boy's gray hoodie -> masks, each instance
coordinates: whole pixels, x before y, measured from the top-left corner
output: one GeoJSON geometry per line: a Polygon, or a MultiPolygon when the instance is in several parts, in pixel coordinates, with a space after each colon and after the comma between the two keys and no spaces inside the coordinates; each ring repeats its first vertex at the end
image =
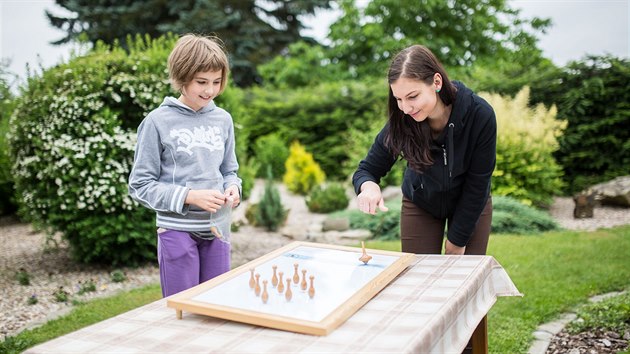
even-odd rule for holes
{"type": "Polygon", "coordinates": [[[134,159],[134,165],[129,177],[129,192],[131,197],[143,205],[157,212],[156,222],[158,227],[174,230],[196,232],[207,232],[214,223],[210,219],[227,213],[222,209],[228,209],[227,205],[219,210],[215,215],[194,206],[184,205],[189,189],[215,189],[223,192],[229,185],[237,185],[241,191],[241,181],[237,175],[238,165],[235,153],[235,142],[233,122],[230,114],[217,106],[212,102],[198,111],[194,111],[173,97],[166,97],[159,107],[147,115],[138,128],[138,136],[134,159]]]}

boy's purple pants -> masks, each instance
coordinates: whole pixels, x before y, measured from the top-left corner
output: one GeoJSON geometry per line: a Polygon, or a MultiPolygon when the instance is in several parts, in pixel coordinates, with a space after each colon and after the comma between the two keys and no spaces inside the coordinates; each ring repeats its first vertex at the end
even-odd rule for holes
{"type": "Polygon", "coordinates": [[[188,232],[169,230],[158,233],[158,243],[157,248],[161,285],[163,297],[169,296],[197,285],[230,270],[230,253],[231,247],[229,243],[217,238],[210,240],[205,240],[191,236],[188,232]]]}

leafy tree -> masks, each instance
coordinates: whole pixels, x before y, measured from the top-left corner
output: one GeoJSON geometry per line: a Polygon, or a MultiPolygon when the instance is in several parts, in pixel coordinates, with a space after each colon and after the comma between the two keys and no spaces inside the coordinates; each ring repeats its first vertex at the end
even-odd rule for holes
{"type": "Polygon", "coordinates": [[[457,79],[463,81],[476,92],[490,92],[505,95],[515,96],[524,86],[531,87],[530,98],[532,106],[545,100],[549,108],[554,102],[548,100],[546,95],[553,84],[558,82],[562,69],[555,66],[551,60],[540,57],[540,50],[533,48],[509,54],[506,58],[488,58],[478,61],[471,67],[461,68],[450,73],[453,79],[457,79]]]}
{"type": "Polygon", "coordinates": [[[317,8],[327,9],[331,0],[284,0],[280,1],[232,0],[184,0],[173,2],[166,2],[162,0],[135,1],[129,0],[56,0],[56,4],[74,13],[70,17],[56,16],[47,10],[46,15],[53,26],[66,31],[66,35],[52,44],[61,44],[85,38],[88,42],[95,43],[100,40],[108,44],[118,41],[125,47],[127,35],[148,34],[153,38],[169,32],[181,34],[189,32],[210,34],[214,33],[224,40],[232,61],[234,79],[240,86],[247,86],[260,80],[255,67],[283,51],[289,44],[301,40],[300,30],[304,27],[298,18],[302,15],[314,14],[317,8]]]}
{"type": "Polygon", "coordinates": [[[390,58],[401,49],[410,45],[419,43],[425,45],[435,52],[447,67],[464,67],[483,59],[491,58],[495,61],[502,58],[508,60],[520,52],[525,58],[534,55],[536,59],[541,57],[541,51],[536,49],[536,39],[531,32],[542,31],[550,24],[549,20],[534,18],[530,20],[519,18],[519,10],[510,9],[506,0],[459,0],[447,1],[425,0],[418,1],[382,0],[372,0],[363,8],[356,7],[354,0],[342,0],[339,5],[343,13],[339,20],[332,25],[330,33],[332,62],[346,63],[349,72],[359,76],[384,74],[390,58]]]}

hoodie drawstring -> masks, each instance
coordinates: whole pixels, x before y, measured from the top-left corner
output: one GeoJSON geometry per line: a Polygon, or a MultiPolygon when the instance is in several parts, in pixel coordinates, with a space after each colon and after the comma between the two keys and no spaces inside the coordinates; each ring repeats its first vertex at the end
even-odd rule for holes
{"type": "Polygon", "coordinates": [[[448,155],[450,158],[451,162],[448,166],[449,172],[449,178],[452,178],[452,171],[453,165],[454,151],[453,153],[454,147],[453,137],[454,131],[454,124],[449,122],[448,127],[448,155]]]}

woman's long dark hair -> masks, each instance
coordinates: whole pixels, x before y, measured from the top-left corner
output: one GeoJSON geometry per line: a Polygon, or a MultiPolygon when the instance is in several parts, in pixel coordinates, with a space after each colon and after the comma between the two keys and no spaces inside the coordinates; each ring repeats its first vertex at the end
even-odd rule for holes
{"type": "MultiPolygon", "coordinates": [[[[422,172],[433,164],[430,149],[432,139],[430,127],[427,120],[419,123],[399,109],[397,101],[390,87],[388,101],[389,131],[385,138],[385,144],[393,153],[395,157],[401,156],[408,161],[409,167],[418,172],[422,172]]],[[[439,97],[445,105],[450,105],[455,101],[456,89],[449,79],[442,65],[432,52],[424,46],[414,45],[399,52],[392,61],[388,74],[388,81],[390,85],[402,77],[422,81],[429,85],[433,83],[435,73],[439,73],[442,77],[442,87],[439,93],[439,97]]]]}

